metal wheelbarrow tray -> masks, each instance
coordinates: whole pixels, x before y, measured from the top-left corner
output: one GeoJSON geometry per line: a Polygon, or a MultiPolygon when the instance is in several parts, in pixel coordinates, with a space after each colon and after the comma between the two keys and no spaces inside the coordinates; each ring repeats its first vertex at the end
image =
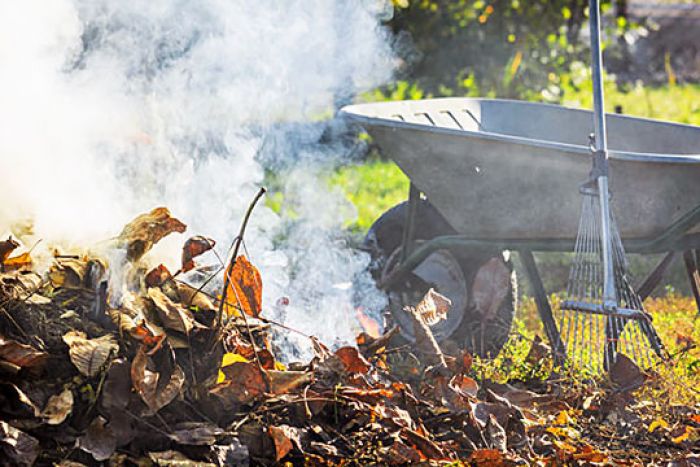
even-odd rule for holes
{"type": "MultiPolygon", "coordinates": [[[[447,98],[353,105],[343,108],[343,114],[363,126],[459,233],[472,238],[503,239],[572,239],[576,236],[581,199],[575,187],[588,177],[591,153],[587,136],[592,132],[592,112],[552,105],[493,99],[447,98]]],[[[654,238],[700,204],[700,127],[616,115],[607,115],[611,161],[613,204],[623,238],[654,238]]]]}
{"type": "MultiPolygon", "coordinates": [[[[376,226],[383,225],[384,236],[400,229],[399,259],[381,269],[377,283],[392,296],[416,274],[429,284],[446,280],[453,290],[458,288],[457,303],[471,303],[474,290],[456,287],[464,278],[455,273],[455,267],[440,266],[450,263],[447,251],[498,252],[502,250],[516,250],[528,274],[542,322],[553,349],[563,349],[557,326],[532,253],[539,251],[573,251],[582,200],[576,188],[589,177],[591,162],[590,136],[593,124],[592,112],[553,105],[494,99],[448,98],[351,105],[342,109],[341,115],[365,128],[380,147],[407,174],[411,182],[408,203],[386,212],[368,232],[369,243],[376,242],[376,226]],[[435,219],[420,219],[421,192],[451,228],[416,243],[417,223],[435,223],[435,219]]],[[[617,115],[607,115],[613,210],[628,253],[667,253],[637,290],[644,299],[659,284],[678,251],[682,252],[696,302],[700,310],[700,127],[617,115]]],[[[444,325],[444,336],[458,327],[461,316],[444,325]]],[[[401,302],[391,311],[400,322],[401,316],[401,302]]],[[[462,315],[467,316],[471,305],[462,305],[462,315]]]]}

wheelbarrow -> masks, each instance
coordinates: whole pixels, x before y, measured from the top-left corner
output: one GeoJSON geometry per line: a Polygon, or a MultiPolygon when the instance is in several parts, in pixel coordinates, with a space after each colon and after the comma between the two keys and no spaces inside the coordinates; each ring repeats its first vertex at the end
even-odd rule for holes
{"type": "MultiPolygon", "coordinates": [[[[373,271],[380,287],[389,294],[391,319],[398,324],[404,340],[413,341],[412,327],[402,310],[405,305],[414,305],[431,286],[452,300],[453,306],[447,317],[432,328],[438,341],[455,344],[483,355],[497,353],[508,338],[515,307],[515,284],[511,277],[512,265],[504,252],[517,251],[531,284],[543,327],[555,353],[563,350],[561,338],[532,252],[573,252],[581,202],[577,186],[588,178],[591,163],[590,136],[593,122],[591,112],[554,105],[495,99],[448,98],[352,105],[342,108],[341,115],[362,126],[410,179],[409,200],[387,211],[372,225],[364,244],[373,256],[373,271]]],[[[682,253],[699,310],[700,306],[700,127],[618,115],[608,115],[612,204],[627,252],[666,254],[638,289],[643,299],[652,292],[678,253],[682,253]]]]}

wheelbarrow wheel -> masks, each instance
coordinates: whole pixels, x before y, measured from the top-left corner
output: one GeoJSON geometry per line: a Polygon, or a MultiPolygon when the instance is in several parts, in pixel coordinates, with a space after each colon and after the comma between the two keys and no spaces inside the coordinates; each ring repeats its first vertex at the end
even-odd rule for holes
{"type": "MultiPolygon", "coordinates": [[[[514,314],[517,285],[512,265],[506,254],[463,251],[450,249],[435,251],[396,285],[387,291],[389,302],[389,320],[399,326],[399,339],[405,342],[414,342],[412,325],[403,308],[408,305],[415,306],[431,286],[449,298],[453,304],[446,318],[430,328],[444,351],[451,353],[461,348],[484,357],[497,355],[508,338],[514,314]]],[[[404,202],[387,211],[373,224],[364,240],[364,248],[373,256],[370,269],[375,279],[379,280],[395,268],[400,259],[403,234],[409,203],[404,202]]],[[[414,230],[415,243],[457,233],[427,200],[420,200],[414,230]]]]}

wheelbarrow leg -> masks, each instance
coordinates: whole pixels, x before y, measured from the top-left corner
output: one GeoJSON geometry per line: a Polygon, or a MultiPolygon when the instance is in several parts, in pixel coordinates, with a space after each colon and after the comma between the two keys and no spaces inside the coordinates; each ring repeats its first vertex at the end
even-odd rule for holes
{"type": "Polygon", "coordinates": [[[654,269],[647,277],[638,289],[638,295],[642,301],[646,299],[660,283],[669,267],[672,265],[676,257],[676,251],[669,251],[654,269]]]}
{"type": "Polygon", "coordinates": [[[404,229],[402,241],[401,262],[402,262],[409,256],[413,249],[413,244],[415,233],[415,225],[420,198],[420,192],[416,186],[411,181],[409,189],[408,208],[406,215],[407,217],[405,224],[406,228],[404,229]]]}
{"type": "Polygon", "coordinates": [[[700,250],[686,250],[683,255],[684,261],[690,282],[691,289],[693,293],[698,311],[698,316],[700,316],[700,250]]]}
{"type": "Polygon", "coordinates": [[[560,334],[553,316],[552,310],[533,256],[532,252],[528,250],[519,251],[521,260],[524,266],[533,289],[534,296],[540,318],[542,322],[549,342],[552,348],[553,355],[556,363],[559,364],[563,363],[565,356],[564,346],[560,334]]]}

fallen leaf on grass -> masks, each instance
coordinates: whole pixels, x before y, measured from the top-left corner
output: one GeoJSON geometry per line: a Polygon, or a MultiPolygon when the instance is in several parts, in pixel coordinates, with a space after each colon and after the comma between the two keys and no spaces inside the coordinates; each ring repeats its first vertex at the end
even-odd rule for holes
{"type": "Polygon", "coordinates": [[[60,394],[51,396],[48,401],[41,415],[49,425],[58,425],[64,422],[71,413],[73,409],[74,399],[72,391],[66,387],[60,394]]]}
{"type": "Polygon", "coordinates": [[[644,375],[640,369],[630,358],[623,354],[617,354],[615,362],[610,370],[610,377],[611,381],[620,387],[623,391],[631,391],[642,386],[644,382],[644,375]]]}
{"type": "Polygon", "coordinates": [[[110,357],[115,355],[119,352],[119,347],[112,335],[107,335],[93,339],[88,339],[84,333],[80,331],[70,331],[63,336],[63,340],[69,348],[69,353],[71,361],[82,374],[89,377],[95,376],[103,367],[110,357]]]}
{"type": "Polygon", "coordinates": [[[0,337],[0,360],[3,360],[21,368],[34,368],[42,366],[46,361],[48,357],[47,353],[38,350],[28,345],[0,337]]]}
{"type": "Polygon", "coordinates": [[[214,240],[203,236],[195,236],[190,238],[184,243],[182,253],[182,263],[181,268],[182,272],[187,272],[195,267],[194,258],[212,249],[216,244],[214,240]]]}
{"type": "Polygon", "coordinates": [[[117,243],[126,248],[128,261],[136,261],[152,248],[152,246],[166,236],[174,232],[183,233],[186,229],[186,225],[177,219],[173,217],[168,209],[164,207],[158,207],[148,213],[140,215],[125,226],[117,238],[117,243]]]}
{"type": "Polygon", "coordinates": [[[39,453],[39,442],[31,436],[1,420],[0,423],[0,458],[8,461],[8,465],[25,465],[29,466],[33,465],[39,453]]]}
{"type": "Polygon", "coordinates": [[[102,417],[98,416],[92,422],[83,436],[78,439],[78,446],[83,450],[91,454],[96,461],[103,461],[109,459],[116,449],[117,445],[117,440],[114,434],[107,425],[107,421],[102,417]]]}
{"type": "Polygon", "coordinates": [[[259,317],[262,309],[262,282],[260,274],[258,270],[243,254],[236,259],[230,275],[230,279],[226,296],[227,305],[225,307],[227,314],[235,316],[240,314],[237,308],[229,304],[237,304],[243,312],[252,317],[259,317]]]}
{"type": "Polygon", "coordinates": [[[648,432],[650,433],[654,432],[657,428],[661,428],[668,429],[669,425],[664,419],[660,417],[656,419],[650,424],[648,428],[648,432]]]}

